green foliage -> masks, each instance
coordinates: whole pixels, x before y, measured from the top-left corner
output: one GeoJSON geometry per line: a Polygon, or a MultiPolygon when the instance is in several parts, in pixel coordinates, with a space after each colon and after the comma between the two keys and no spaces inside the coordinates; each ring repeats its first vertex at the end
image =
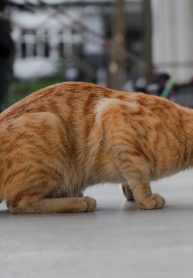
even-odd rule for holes
{"type": "Polygon", "coordinates": [[[39,80],[24,81],[14,80],[12,84],[10,92],[8,96],[6,105],[7,107],[19,100],[23,98],[31,93],[36,91],[42,88],[59,82],[63,82],[64,80],[62,75],[61,74],[57,74],[57,75],[47,78],[37,79],[39,80]]]}

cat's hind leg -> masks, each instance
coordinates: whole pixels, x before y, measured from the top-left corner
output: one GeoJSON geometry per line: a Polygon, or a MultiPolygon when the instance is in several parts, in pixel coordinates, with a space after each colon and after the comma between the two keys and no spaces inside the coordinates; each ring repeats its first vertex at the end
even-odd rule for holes
{"type": "Polygon", "coordinates": [[[17,200],[17,198],[11,202],[9,202],[8,207],[9,212],[14,213],[21,213],[25,214],[30,213],[61,213],[82,212],[90,212],[95,210],[96,206],[96,202],[93,198],[87,197],[83,197],[61,198],[43,198],[39,195],[33,194],[29,195],[27,195],[22,197],[21,199],[17,200]]]}

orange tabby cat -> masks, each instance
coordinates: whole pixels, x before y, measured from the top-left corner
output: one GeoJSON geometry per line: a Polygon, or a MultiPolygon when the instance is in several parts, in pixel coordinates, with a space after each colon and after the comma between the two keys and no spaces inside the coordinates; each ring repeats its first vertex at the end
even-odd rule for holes
{"type": "Polygon", "coordinates": [[[151,194],[150,181],[175,173],[193,165],[193,111],[161,98],[142,94],[130,94],[87,83],[66,82],[48,87],[34,93],[15,104],[0,114],[0,198],[6,200],[10,212],[15,213],[77,212],[92,211],[96,208],[96,201],[89,197],[83,197],[82,193],[87,186],[102,182],[121,182],[123,186],[123,191],[129,201],[134,199],[139,208],[144,209],[163,208],[164,200],[159,194],[151,194]]]}

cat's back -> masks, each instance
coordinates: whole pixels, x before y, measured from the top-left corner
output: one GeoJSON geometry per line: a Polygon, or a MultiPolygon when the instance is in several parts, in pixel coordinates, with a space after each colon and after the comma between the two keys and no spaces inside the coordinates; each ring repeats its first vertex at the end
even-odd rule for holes
{"type": "Polygon", "coordinates": [[[0,122],[1,122],[10,118],[16,117],[20,115],[25,113],[38,112],[43,112],[47,111],[52,112],[56,114],[66,110],[70,107],[71,111],[76,109],[77,110],[84,109],[86,113],[89,109],[89,106],[93,106],[97,101],[99,99],[105,97],[112,97],[115,95],[115,91],[94,84],[83,82],[65,82],[61,83],[58,83],[45,88],[39,90],[31,94],[19,101],[14,104],[1,113],[0,118],[0,122]]]}
{"type": "Polygon", "coordinates": [[[145,116],[148,111],[161,116],[167,118],[168,114],[175,113],[178,109],[175,104],[167,100],[158,97],[146,95],[142,93],[128,93],[107,88],[94,84],[83,82],[64,82],[62,83],[58,83],[42,89],[31,94],[13,105],[0,114],[0,122],[6,121],[8,119],[17,117],[25,113],[44,112],[51,112],[61,117],[71,121],[76,118],[86,118],[95,114],[96,110],[96,106],[103,102],[104,99],[106,103],[112,103],[111,99],[115,99],[113,103],[118,105],[121,103],[130,103],[130,111],[134,113],[131,108],[135,108],[141,116],[145,116]]]}

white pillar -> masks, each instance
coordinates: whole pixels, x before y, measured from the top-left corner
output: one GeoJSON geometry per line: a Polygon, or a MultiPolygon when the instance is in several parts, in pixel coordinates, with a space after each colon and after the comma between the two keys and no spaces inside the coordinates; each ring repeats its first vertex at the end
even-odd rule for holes
{"type": "Polygon", "coordinates": [[[48,36],[48,43],[49,41],[50,49],[49,58],[53,60],[53,61],[57,61],[59,57],[58,50],[58,30],[51,29],[50,31],[49,29],[48,36]]]}
{"type": "Polygon", "coordinates": [[[154,64],[158,69],[160,71],[166,71],[170,73],[175,78],[179,81],[185,81],[190,79],[193,75],[193,34],[192,30],[193,26],[193,0],[152,0],[153,29],[153,60],[154,64]]]}
{"type": "Polygon", "coordinates": [[[45,53],[44,45],[45,39],[45,33],[44,29],[43,31],[38,31],[37,29],[36,36],[36,52],[38,57],[44,57],[45,53]]]}
{"type": "Polygon", "coordinates": [[[82,18],[83,25],[87,28],[88,28],[84,34],[84,42],[83,49],[84,53],[91,55],[93,54],[97,54],[98,55],[103,54],[104,50],[103,40],[104,34],[104,29],[103,22],[101,14],[101,10],[99,9],[88,6],[88,7],[84,9],[83,13],[82,18]]]}
{"type": "Polygon", "coordinates": [[[24,41],[26,45],[26,57],[33,57],[34,55],[34,50],[35,38],[33,34],[25,34],[24,37],[24,41]]]}

